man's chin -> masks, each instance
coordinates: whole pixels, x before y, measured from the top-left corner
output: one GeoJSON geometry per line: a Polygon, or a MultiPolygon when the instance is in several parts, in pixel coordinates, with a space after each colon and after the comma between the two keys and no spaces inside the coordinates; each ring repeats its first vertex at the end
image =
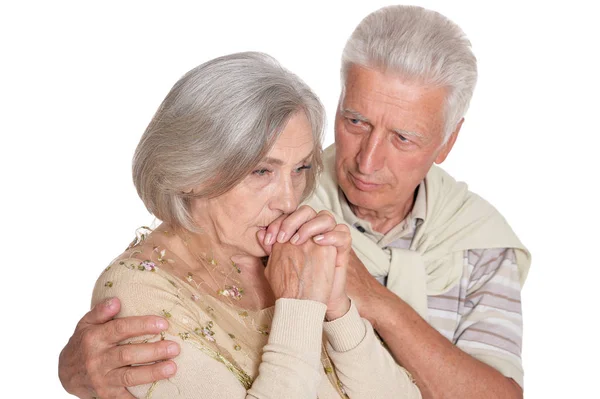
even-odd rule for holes
{"type": "Polygon", "coordinates": [[[372,204],[373,194],[363,192],[352,186],[349,190],[342,189],[343,192],[347,201],[351,206],[356,207],[362,208],[371,209],[372,204]]]}

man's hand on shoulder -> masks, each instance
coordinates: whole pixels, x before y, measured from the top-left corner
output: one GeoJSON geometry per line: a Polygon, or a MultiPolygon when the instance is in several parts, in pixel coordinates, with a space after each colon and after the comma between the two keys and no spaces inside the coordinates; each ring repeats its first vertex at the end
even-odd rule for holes
{"type": "Polygon", "coordinates": [[[125,345],[117,345],[121,341],[139,336],[159,333],[169,327],[165,319],[155,316],[137,316],[112,320],[120,309],[119,299],[113,298],[97,305],[81,319],[68,343],[62,351],[59,358],[59,378],[66,391],[78,397],[88,399],[92,397],[109,398],[133,398],[125,387],[146,384],[173,376],[176,371],[176,364],[171,359],[179,354],[179,345],[171,341],[161,341],[153,343],[125,345]],[[158,362],[150,365],[129,367],[133,364],[153,363],[158,362]]]}

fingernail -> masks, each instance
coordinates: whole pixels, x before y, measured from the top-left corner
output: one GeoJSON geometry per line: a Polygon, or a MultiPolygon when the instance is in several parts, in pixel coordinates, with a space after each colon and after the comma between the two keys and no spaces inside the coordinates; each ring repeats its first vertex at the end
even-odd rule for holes
{"type": "Polygon", "coordinates": [[[277,240],[279,243],[283,243],[286,236],[285,232],[281,231],[278,235],[277,240]]]}
{"type": "Polygon", "coordinates": [[[322,235],[318,235],[314,237],[313,236],[313,240],[316,242],[317,242],[323,239],[325,237],[322,235]]]}
{"type": "Polygon", "coordinates": [[[267,245],[271,245],[272,243],[272,241],[273,237],[271,233],[268,233],[265,238],[265,244],[267,245]]]}
{"type": "Polygon", "coordinates": [[[171,344],[169,344],[167,348],[167,354],[170,356],[174,356],[178,354],[179,352],[179,347],[177,344],[173,343],[171,344]]]}
{"type": "Polygon", "coordinates": [[[166,320],[160,319],[156,322],[156,327],[160,329],[161,330],[165,330],[168,328],[168,324],[166,320]]]}
{"type": "Polygon", "coordinates": [[[113,298],[111,298],[107,299],[104,303],[104,306],[110,308],[113,302],[113,298]]]}
{"type": "Polygon", "coordinates": [[[171,363],[169,363],[163,366],[163,372],[167,375],[171,375],[175,373],[175,365],[171,363]]]}
{"type": "Polygon", "coordinates": [[[298,241],[300,237],[299,238],[299,234],[296,233],[291,239],[290,241],[293,245],[294,244],[298,241]]]}

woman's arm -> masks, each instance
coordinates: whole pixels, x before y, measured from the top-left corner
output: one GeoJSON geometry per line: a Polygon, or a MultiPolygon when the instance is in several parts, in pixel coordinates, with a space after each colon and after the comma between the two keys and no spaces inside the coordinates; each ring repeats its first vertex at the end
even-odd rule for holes
{"type": "Polygon", "coordinates": [[[327,351],[346,392],[351,399],[386,398],[392,398],[421,399],[421,394],[408,372],[397,364],[376,336],[371,325],[367,320],[360,318],[356,307],[352,304],[349,311],[342,317],[324,324],[324,330],[328,340],[327,351]]]}
{"type": "Polygon", "coordinates": [[[258,375],[248,391],[226,365],[205,354],[190,340],[182,340],[180,336],[166,335],[165,338],[178,342],[181,347],[181,354],[175,359],[178,369],[177,374],[168,380],[158,382],[154,386],[150,384],[128,388],[135,397],[144,398],[151,392],[153,399],[171,398],[194,399],[206,398],[259,399],[275,399],[286,398],[295,399],[316,398],[320,378],[321,326],[326,307],[316,302],[284,299],[277,301],[273,323],[270,331],[269,342],[264,348],[258,375]]]}
{"type": "MultiPolygon", "coordinates": [[[[321,358],[322,326],[326,305],[317,301],[281,298],[277,301],[268,343],[264,348],[258,376],[247,391],[248,380],[241,382],[239,372],[232,372],[231,365],[213,352],[204,350],[211,345],[203,345],[193,327],[203,322],[186,306],[181,305],[186,300],[176,282],[170,281],[158,272],[143,271],[137,268],[129,268],[127,264],[142,263],[138,260],[128,260],[126,265],[115,264],[99,278],[94,291],[93,303],[99,303],[109,297],[118,296],[121,301],[121,311],[117,317],[151,314],[167,317],[170,327],[166,334],[140,337],[126,342],[154,342],[163,339],[173,340],[181,345],[181,354],[174,360],[179,371],[170,379],[127,389],[136,397],[147,397],[150,393],[153,399],[178,397],[183,398],[211,398],[215,397],[265,399],[284,397],[294,399],[315,398],[321,378],[321,358]]],[[[213,337],[216,341],[227,338],[216,333],[213,337]]]]}

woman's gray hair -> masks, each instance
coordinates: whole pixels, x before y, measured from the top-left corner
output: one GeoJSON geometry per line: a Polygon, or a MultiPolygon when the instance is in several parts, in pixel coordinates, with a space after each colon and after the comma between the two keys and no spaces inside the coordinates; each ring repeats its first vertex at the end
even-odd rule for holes
{"type": "Polygon", "coordinates": [[[138,144],[133,160],[133,180],[138,193],[148,210],[162,221],[193,231],[199,231],[190,213],[190,199],[194,197],[213,198],[229,191],[246,177],[268,153],[292,116],[298,112],[305,112],[312,128],[314,143],[312,166],[307,175],[307,185],[304,196],[311,193],[316,183],[316,177],[322,168],[321,145],[325,120],[325,112],[320,100],[300,78],[285,69],[273,58],[263,53],[246,52],[228,55],[211,60],[189,71],[175,84],[161,104],[138,144]]]}
{"type": "Polygon", "coordinates": [[[476,59],[472,51],[470,42],[460,27],[439,13],[419,7],[396,5],[382,8],[365,17],[357,27],[347,42],[342,55],[342,99],[344,94],[346,78],[351,65],[355,65],[376,69],[384,73],[389,72],[420,83],[444,87],[448,90],[444,111],[445,115],[444,138],[448,138],[462,117],[466,114],[477,80],[477,66],[476,59]]]}

